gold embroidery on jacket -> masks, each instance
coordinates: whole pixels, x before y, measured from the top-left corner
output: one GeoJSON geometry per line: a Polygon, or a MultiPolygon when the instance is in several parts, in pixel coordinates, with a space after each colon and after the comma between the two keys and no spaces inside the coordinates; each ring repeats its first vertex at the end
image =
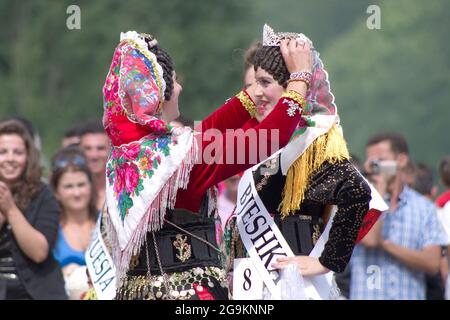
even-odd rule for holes
{"type": "Polygon", "coordinates": [[[177,234],[179,235],[176,235],[176,239],[173,243],[174,247],[178,250],[178,254],[176,254],[176,257],[182,262],[184,262],[188,260],[191,256],[191,247],[192,246],[187,243],[187,236],[182,236],[181,234],[177,234]]]}
{"type": "Polygon", "coordinates": [[[313,227],[314,231],[312,237],[313,245],[317,245],[316,244],[321,234],[320,230],[320,226],[318,224],[314,224],[313,227]]]}

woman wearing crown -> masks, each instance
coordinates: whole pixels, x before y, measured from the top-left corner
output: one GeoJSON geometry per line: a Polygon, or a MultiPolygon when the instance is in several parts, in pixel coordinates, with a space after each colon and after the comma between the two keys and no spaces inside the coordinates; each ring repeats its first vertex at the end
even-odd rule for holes
{"type": "MultiPolygon", "coordinates": [[[[349,161],[349,155],[339,122],[339,118],[327,75],[317,51],[312,50],[313,64],[312,72],[292,72],[282,58],[283,50],[280,39],[301,39],[312,47],[312,42],[302,34],[288,33],[276,33],[266,25],[264,31],[263,46],[257,51],[253,62],[256,74],[255,103],[268,109],[277,108],[275,104],[292,83],[301,82],[307,84],[306,101],[303,105],[301,120],[288,145],[267,160],[246,171],[239,186],[238,203],[235,215],[229,221],[224,233],[224,245],[228,257],[227,270],[232,271],[234,259],[249,256],[272,296],[276,296],[278,289],[272,279],[279,279],[279,270],[290,264],[297,264],[302,276],[316,276],[325,274],[329,271],[342,272],[349,261],[354,245],[370,228],[385,208],[383,200],[368,207],[373,195],[370,186],[349,161]],[[309,256],[319,241],[332,212],[333,216],[326,238],[322,237],[322,251],[309,256]],[[272,228],[270,220],[277,226],[272,228]]],[[[316,298],[327,298],[330,292],[323,293],[316,290],[305,295],[316,298]]],[[[375,195],[377,201],[382,199],[375,195]]]]}
{"type": "MultiPolygon", "coordinates": [[[[265,120],[248,130],[254,130],[256,140],[238,144],[236,136],[226,136],[226,129],[239,129],[254,116],[256,110],[251,92],[243,90],[210,115],[193,131],[188,128],[173,128],[168,123],[178,116],[178,97],[182,89],[178,83],[171,58],[161,47],[153,36],[131,32],[121,33],[121,40],[115,51],[103,90],[104,98],[103,125],[112,142],[112,149],[107,166],[107,218],[105,222],[117,275],[117,286],[116,299],[227,299],[227,293],[225,273],[216,241],[214,221],[215,217],[213,188],[215,184],[252,166],[250,148],[256,146],[256,155],[263,148],[269,149],[272,144],[286,145],[299,122],[306,85],[301,82],[294,82],[288,85],[287,90],[280,98],[275,109],[265,120]],[[259,139],[262,134],[277,129],[279,142],[273,138],[259,139]],[[243,155],[244,161],[237,160],[243,155]]],[[[282,44],[283,58],[291,71],[311,71],[311,52],[308,43],[284,40],[282,44]]]]}

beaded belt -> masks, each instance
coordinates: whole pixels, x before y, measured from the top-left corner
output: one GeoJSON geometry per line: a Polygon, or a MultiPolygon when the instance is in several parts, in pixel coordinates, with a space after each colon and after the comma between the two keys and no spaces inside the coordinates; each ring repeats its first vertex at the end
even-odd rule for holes
{"type": "Polygon", "coordinates": [[[184,210],[175,209],[167,214],[163,228],[156,232],[147,232],[146,240],[138,255],[131,259],[130,269],[117,291],[116,299],[194,299],[206,292],[204,288],[209,287],[220,291],[227,287],[226,271],[221,268],[220,251],[217,245],[215,235],[215,220],[204,215],[193,214],[184,210]]]}
{"type": "Polygon", "coordinates": [[[216,267],[206,267],[202,268],[198,267],[183,272],[179,272],[166,275],[166,280],[162,275],[143,276],[127,276],[122,286],[117,292],[116,299],[124,300],[135,299],[142,300],[169,299],[186,300],[190,299],[199,292],[203,291],[203,286],[212,288],[219,285],[225,289],[227,283],[226,278],[226,274],[223,269],[216,267]]]}

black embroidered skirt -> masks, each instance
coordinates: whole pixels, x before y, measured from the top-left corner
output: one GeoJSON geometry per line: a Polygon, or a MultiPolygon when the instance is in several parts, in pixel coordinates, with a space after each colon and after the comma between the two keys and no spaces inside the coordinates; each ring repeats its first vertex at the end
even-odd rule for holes
{"type": "Polygon", "coordinates": [[[228,299],[228,292],[226,275],[216,241],[214,218],[206,218],[186,212],[175,211],[168,214],[167,218],[171,223],[166,223],[160,231],[147,234],[147,239],[137,256],[132,259],[129,272],[117,291],[115,299],[141,299],[145,300],[164,299],[191,300],[221,300],[228,299]]]}

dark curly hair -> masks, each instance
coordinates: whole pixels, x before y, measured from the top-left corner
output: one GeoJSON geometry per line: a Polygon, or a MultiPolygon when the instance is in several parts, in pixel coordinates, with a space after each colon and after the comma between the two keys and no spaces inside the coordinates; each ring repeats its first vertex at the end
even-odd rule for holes
{"type": "Polygon", "coordinates": [[[163,78],[166,84],[166,88],[164,94],[165,100],[170,100],[173,91],[174,85],[172,75],[174,70],[174,66],[173,61],[169,54],[157,44],[152,46],[150,43],[153,39],[148,37],[144,37],[146,42],[149,50],[156,56],[158,62],[161,66],[163,70],[163,78]]]}
{"type": "Polygon", "coordinates": [[[276,46],[262,46],[256,53],[254,59],[254,64],[255,72],[259,66],[260,67],[271,75],[281,86],[286,87],[290,75],[288,71],[280,50],[280,47],[276,46]]]}

